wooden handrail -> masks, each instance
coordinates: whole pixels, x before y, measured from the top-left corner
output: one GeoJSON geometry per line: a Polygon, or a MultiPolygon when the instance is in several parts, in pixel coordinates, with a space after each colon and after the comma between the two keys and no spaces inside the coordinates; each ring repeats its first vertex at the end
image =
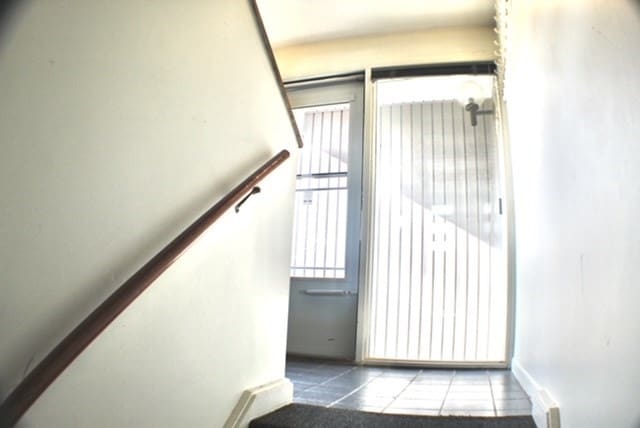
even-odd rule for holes
{"type": "Polygon", "coordinates": [[[170,266],[180,257],[182,253],[226,211],[237,202],[259,182],[287,159],[290,153],[286,150],[282,150],[231,191],[150,260],[122,285],[87,317],[50,352],[21,382],[0,405],[0,428],[13,427],[21,417],[37,399],[91,342],[125,309],[170,266]]]}

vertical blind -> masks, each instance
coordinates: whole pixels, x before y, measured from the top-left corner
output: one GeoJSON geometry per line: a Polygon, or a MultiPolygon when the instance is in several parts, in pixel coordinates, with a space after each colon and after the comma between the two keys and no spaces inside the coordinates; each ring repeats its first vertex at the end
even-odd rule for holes
{"type": "Polygon", "coordinates": [[[299,158],[295,199],[291,270],[291,276],[313,278],[345,278],[347,207],[347,200],[349,116],[349,103],[327,106],[294,110],[298,125],[303,134],[304,147],[299,158]]]}
{"type": "MultiPolygon", "coordinates": [[[[374,208],[369,311],[371,319],[367,339],[367,358],[445,362],[504,362],[507,330],[507,285],[502,267],[504,260],[500,243],[502,233],[499,219],[495,124],[493,115],[479,115],[477,127],[471,126],[468,113],[456,100],[414,102],[396,102],[378,105],[374,186],[374,208]]],[[[487,111],[493,108],[490,99],[480,106],[487,111]]]]}

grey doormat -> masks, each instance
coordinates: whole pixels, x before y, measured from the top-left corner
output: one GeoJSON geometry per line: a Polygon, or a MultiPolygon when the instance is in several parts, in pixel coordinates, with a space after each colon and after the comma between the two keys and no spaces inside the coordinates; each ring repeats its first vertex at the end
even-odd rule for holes
{"type": "Polygon", "coordinates": [[[300,404],[291,404],[255,420],[250,423],[250,428],[536,428],[535,424],[531,416],[479,417],[445,416],[425,416],[384,414],[342,409],[327,408],[300,404]]]}

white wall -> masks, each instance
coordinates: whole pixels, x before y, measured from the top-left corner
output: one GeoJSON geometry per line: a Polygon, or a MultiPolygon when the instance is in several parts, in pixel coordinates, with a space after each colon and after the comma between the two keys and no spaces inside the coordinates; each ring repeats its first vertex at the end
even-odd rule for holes
{"type": "Polygon", "coordinates": [[[517,317],[515,361],[559,403],[563,428],[640,427],[638,400],[640,385],[640,317],[638,310],[640,267],[640,168],[640,116],[637,109],[640,96],[640,4],[629,0],[573,0],[567,1],[515,2],[512,10],[507,61],[507,107],[509,115],[515,189],[517,268],[517,317]]]}
{"type": "Polygon", "coordinates": [[[228,213],[86,350],[22,419],[25,427],[116,426],[222,426],[243,389],[284,377],[290,240],[295,162],[294,138],[246,0],[202,0],[151,2],[142,0],[92,1],[81,0],[20,2],[0,31],[0,278],[0,399],[34,366],[62,337],[111,292],[209,206],[280,149],[289,148],[294,156],[262,184],[263,192],[251,199],[239,214],[228,213]]]}
{"type": "Polygon", "coordinates": [[[401,33],[357,37],[279,47],[274,50],[282,76],[285,81],[305,77],[313,77],[358,71],[374,67],[472,61],[494,60],[494,42],[495,34],[490,27],[470,27],[468,28],[447,28],[401,33]]]}

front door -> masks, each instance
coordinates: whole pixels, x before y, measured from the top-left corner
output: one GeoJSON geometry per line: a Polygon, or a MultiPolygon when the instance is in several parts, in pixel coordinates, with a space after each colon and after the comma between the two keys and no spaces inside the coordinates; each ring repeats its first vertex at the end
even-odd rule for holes
{"type": "Polygon", "coordinates": [[[372,245],[368,305],[369,322],[366,340],[365,361],[477,367],[505,367],[508,363],[509,290],[506,278],[506,255],[504,247],[505,222],[502,213],[502,190],[493,97],[493,76],[454,76],[383,80],[376,82],[377,116],[372,245]],[[455,99],[461,90],[464,97],[463,104],[455,99]],[[472,88],[477,95],[465,95],[472,88]]]}
{"type": "Polygon", "coordinates": [[[298,163],[291,265],[291,281],[287,349],[288,354],[354,360],[355,354],[359,260],[359,246],[362,164],[363,82],[350,81],[337,84],[308,87],[289,88],[288,93],[304,143],[298,163]]]}

